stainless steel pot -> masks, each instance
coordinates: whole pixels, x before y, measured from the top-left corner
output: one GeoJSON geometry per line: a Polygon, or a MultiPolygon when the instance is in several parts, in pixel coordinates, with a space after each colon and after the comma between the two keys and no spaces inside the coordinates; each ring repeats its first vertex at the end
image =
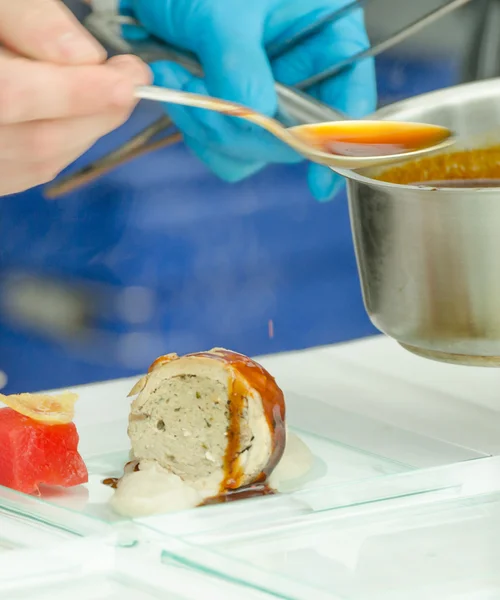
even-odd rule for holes
{"type": "MultiPolygon", "coordinates": [[[[341,171],[348,181],[348,194],[352,229],[366,310],[375,326],[409,350],[424,357],[465,365],[500,366],[500,188],[476,189],[436,188],[398,185],[372,180],[377,171],[341,171]]],[[[455,87],[411,99],[382,109],[374,115],[378,118],[428,122],[446,126],[459,133],[471,148],[500,142],[500,78],[455,87]]]]}

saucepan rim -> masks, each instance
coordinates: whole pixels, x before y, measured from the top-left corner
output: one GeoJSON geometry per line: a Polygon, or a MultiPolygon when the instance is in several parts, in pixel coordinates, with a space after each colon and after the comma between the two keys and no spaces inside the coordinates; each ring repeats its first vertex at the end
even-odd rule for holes
{"type": "MultiPolygon", "coordinates": [[[[412,97],[386,106],[365,118],[372,120],[377,119],[389,120],[400,119],[405,120],[405,113],[427,106],[434,107],[443,104],[451,106],[459,104],[463,104],[480,96],[495,98],[500,104],[500,77],[490,79],[461,84],[412,97]]],[[[424,184],[413,185],[392,183],[375,179],[356,170],[340,169],[333,169],[347,179],[373,187],[393,190],[398,189],[408,191],[412,191],[446,194],[455,194],[464,192],[478,194],[500,194],[500,187],[471,187],[465,188],[428,186],[424,184]]]]}

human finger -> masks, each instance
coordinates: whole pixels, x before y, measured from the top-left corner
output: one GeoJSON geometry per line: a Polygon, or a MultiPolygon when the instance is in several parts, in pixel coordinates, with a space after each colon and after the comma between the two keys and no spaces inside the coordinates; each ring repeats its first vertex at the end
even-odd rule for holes
{"type": "MultiPolygon", "coordinates": [[[[275,76],[286,83],[293,85],[332,65],[342,61],[368,47],[369,42],[364,25],[362,11],[358,10],[326,27],[319,33],[273,62],[275,76]]],[[[373,111],[376,106],[376,89],[374,65],[372,60],[365,60],[355,64],[348,70],[308,91],[328,104],[355,118],[363,117],[373,111]]],[[[308,170],[308,182],[313,196],[318,200],[323,202],[333,199],[344,185],[344,179],[333,171],[319,165],[311,164],[308,170]]],[[[302,18],[310,20],[316,18],[315,13],[309,14],[305,12],[302,18]]]]}
{"type": "Polygon", "coordinates": [[[3,56],[0,60],[0,124],[8,124],[26,121],[65,118],[95,114],[115,108],[131,106],[135,103],[133,87],[149,83],[150,77],[149,70],[144,63],[133,57],[118,57],[109,61],[106,65],[69,67],[43,63],[22,58],[13,59],[3,56]]]}
{"type": "MultiPolygon", "coordinates": [[[[276,78],[289,85],[294,85],[332,65],[340,62],[369,47],[369,40],[364,26],[362,10],[357,10],[348,16],[325,27],[321,32],[273,62],[273,68],[276,78]]],[[[374,64],[371,59],[356,62],[351,68],[308,91],[335,108],[354,117],[364,116],[374,110],[376,103],[376,89],[374,64]]]]}
{"type": "Polygon", "coordinates": [[[119,110],[91,116],[80,117],[69,119],[62,119],[27,122],[3,126],[0,130],[0,160],[27,163],[54,162],[69,163],[66,158],[80,155],[100,138],[121,125],[129,116],[129,111],[119,110]]]}
{"type": "MultiPolygon", "coordinates": [[[[270,116],[275,115],[277,108],[277,100],[274,78],[268,58],[263,45],[264,21],[259,11],[248,11],[244,19],[228,19],[226,14],[214,9],[214,16],[208,25],[210,29],[205,36],[199,38],[196,50],[204,69],[206,85],[210,95],[241,103],[270,116]]],[[[242,127],[253,128],[248,124],[240,123],[242,127]]]]}
{"type": "MultiPolygon", "coordinates": [[[[216,113],[174,105],[166,105],[165,107],[170,117],[183,133],[185,145],[214,173],[224,181],[233,182],[238,181],[260,170],[265,163],[258,161],[251,161],[229,156],[219,150],[220,141],[222,137],[227,141],[229,132],[229,139],[235,138],[227,119],[216,113]],[[219,149],[214,149],[214,139],[216,145],[219,149]],[[205,122],[208,117],[209,122],[205,122]]],[[[152,65],[156,84],[186,91],[198,91],[204,87],[204,83],[191,75],[184,69],[178,65],[163,62],[152,65]]],[[[203,93],[207,93],[206,89],[202,89],[203,93]]]]}
{"type": "MultiPolygon", "coordinates": [[[[6,160],[0,159],[0,196],[19,192],[52,181],[60,172],[88,150],[99,138],[120,125],[128,117],[126,113],[118,114],[114,113],[95,117],[87,117],[71,120],[65,124],[59,120],[40,129],[44,134],[38,133],[27,138],[39,144],[36,154],[32,150],[25,156],[25,160],[16,159],[12,160],[6,160]],[[63,147],[65,139],[69,140],[69,147],[63,147]],[[65,129],[64,133],[59,130],[63,125],[65,129]],[[54,126],[54,130],[47,133],[54,126]]],[[[16,129],[28,125],[24,124],[11,126],[16,129]]]]}
{"type": "Polygon", "coordinates": [[[104,49],[97,41],[78,21],[67,7],[59,0],[0,0],[0,43],[22,55],[33,59],[61,64],[97,64],[105,60],[106,54],[104,49]]]}

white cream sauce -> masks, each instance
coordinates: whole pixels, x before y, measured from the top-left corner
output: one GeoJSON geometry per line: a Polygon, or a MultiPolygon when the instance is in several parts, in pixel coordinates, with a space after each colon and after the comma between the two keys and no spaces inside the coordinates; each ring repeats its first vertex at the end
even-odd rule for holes
{"type": "MultiPolygon", "coordinates": [[[[134,518],[141,517],[193,508],[199,505],[206,499],[216,494],[213,489],[204,486],[188,484],[179,477],[162,468],[154,461],[141,461],[138,471],[126,474],[120,481],[111,501],[111,505],[116,512],[123,516],[134,518]]],[[[309,448],[297,435],[288,433],[285,451],[281,460],[271,475],[269,481],[271,487],[279,491],[282,484],[304,477],[311,470],[314,458],[309,448]]]]}

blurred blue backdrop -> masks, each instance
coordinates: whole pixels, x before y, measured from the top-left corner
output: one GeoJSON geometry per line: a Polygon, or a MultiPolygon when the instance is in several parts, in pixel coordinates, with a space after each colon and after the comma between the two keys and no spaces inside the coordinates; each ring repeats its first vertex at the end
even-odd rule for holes
{"type": "MultiPolygon", "coordinates": [[[[0,199],[0,368],[9,375],[8,392],[30,391],[125,376],[143,371],[158,354],[174,351],[180,353],[221,345],[254,355],[343,341],[375,333],[363,309],[344,193],[328,204],[318,204],[309,196],[303,166],[270,168],[242,184],[228,185],[217,180],[180,145],[143,157],[107,175],[97,182],[56,202],[45,201],[39,189],[0,199]],[[274,335],[270,336],[269,321],[273,323],[274,335]]],[[[460,66],[447,57],[428,60],[388,55],[377,62],[381,104],[458,82],[460,66]]],[[[77,163],[79,167],[119,144],[159,115],[149,107],[140,107],[127,125],[106,138],[77,163]]]]}

